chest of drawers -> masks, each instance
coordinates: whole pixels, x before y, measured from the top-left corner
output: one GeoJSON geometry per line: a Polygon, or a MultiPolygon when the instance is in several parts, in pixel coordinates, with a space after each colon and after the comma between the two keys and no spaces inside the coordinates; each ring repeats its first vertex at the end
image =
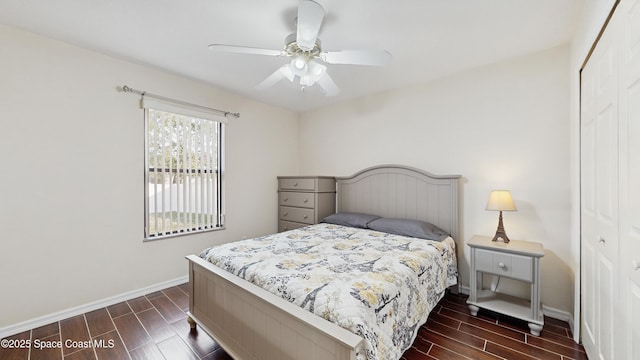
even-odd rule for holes
{"type": "Polygon", "coordinates": [[[331,177],[315,176],[282,176],[278,178],[278,232],[290,230],[317,223],[323,218],[335,212],[336,193],[335,178],[331,177]]]}

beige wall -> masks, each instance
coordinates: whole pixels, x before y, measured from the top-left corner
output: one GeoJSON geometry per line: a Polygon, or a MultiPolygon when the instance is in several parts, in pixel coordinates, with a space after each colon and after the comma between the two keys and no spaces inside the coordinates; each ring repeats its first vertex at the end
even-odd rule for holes
{"type": "Polygon", "coordinates": [[[187,272],[187,263],[182,256],[200,251],[208,245],[276,231],[276,175],[297,173],[297,114],[245,99],[192,80],[154,69],[123,61],[0,25],[0,148],[2,169],[0,179],[0,328],[184,276],[187,272]],[[138,96],[116,92],[116,86],[124,84],[186,101],[241,113],[241,117],[227,125],[226,230],[172,239],[143,243],[143,112],[139,109],[138,96]]]}
{"type": "MultiPolygon", "coordinates": [[[[490,190],[501,188],[512,190],[519,212],[504,214],[506,231],[511,238],[542,242],[546,250],[542,265],[542,299],[545,306],[569,313],[573,311],[573,285],[570,264],[570,236],[569,81],[569,46],[562,46],[539,53],[476,69],[431,82],[342,103],[302,114],[300,125],[300,170],[302,174],[324,174],[347,175],[365,167],[382,163],[406,164],[438,174],[462,174],[462,240],[466,241],[474,234],[492,235],[496,231],[498,213],[484,210],[490,190]]],[[[460,263],[462,283],[468,285],[468,247],[464,246],[460,263]]],[[[503,291],[518,293],[527,290],[517,284],[502,280],[500,287],[503,291]]]]}

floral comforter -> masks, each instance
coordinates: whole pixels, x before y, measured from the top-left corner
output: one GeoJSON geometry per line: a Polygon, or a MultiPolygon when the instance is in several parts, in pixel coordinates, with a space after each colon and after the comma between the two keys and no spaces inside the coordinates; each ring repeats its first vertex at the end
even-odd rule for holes
{"type": "Polygon", "coordinates": [[[419,328],[427,319],[429,313],[444,294],[444,289],[457,283],[457,271],[454,241],[450,237],[440,242],[394,235],[370,230],[327,224],[318,224],[286,232],[221,245],[204,250],[200,257],[297,305],[361,336],[364,340],[364,354],[358,354],[358,359],[398,359],[412,344],[419,328]]]}

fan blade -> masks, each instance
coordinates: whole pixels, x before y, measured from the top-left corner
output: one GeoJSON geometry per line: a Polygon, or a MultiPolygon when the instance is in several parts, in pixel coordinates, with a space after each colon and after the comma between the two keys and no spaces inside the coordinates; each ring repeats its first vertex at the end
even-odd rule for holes
{"type": "Polygon", "coordinates": [[[278,69],[259,84],[255,87],[257,91],[262,91],[267,89],[271,87],[284,78],[286,78],[290,81],[293,81],[294,75],[290,68],[290,64],[285,64],[278,69]]]}
{"type": "Polygon", "coordinates": [[[297,26],[297,36],[296,40],[298,47],[305,51],[309,51],[314,48],[324,16],[324,10],[321,5],[311,0],[300,0],[298,9],[297,26]]]}
{"type": "Polygon", "coordinates": [[[207,46],[213,51],[220,52],[233,53],[254,54],[272,56],[282,56],[287,54],[282,50],[275,50],[258,48],[238,46],[233,45],[215,44],[211,44],[207,46]]]}
{"type": "Polygon", "coordinates": [[[332,64],[350,64],[359,65],[382,66],[386,65],[391,61],[392,55],[385,50],[368,50],[365,49],[361,50],[353,50],[333,51],[321,52],[320,57],[324,62],[332,64]]]}
{"type": "Polygon", "coordinates": [[[286,78],[291,82],[293,82],[295,75],[292,69],[290,64],[285,64],[279,68],[279,70],[283,75],[286,78]]]}
{"type": "Polygon", "coordinates": [[[321,87],[324,92],[326,96],[335,96],[339,94],[340,90],[328,73],[325,72],[323,76],[319,79],[317,81],[318,85],[321,87]]]}

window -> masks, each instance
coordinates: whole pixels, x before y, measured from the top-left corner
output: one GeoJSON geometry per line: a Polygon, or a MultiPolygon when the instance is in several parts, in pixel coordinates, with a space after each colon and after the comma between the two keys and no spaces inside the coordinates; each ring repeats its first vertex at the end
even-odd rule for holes
{"type": "Polygon", "coordinates": [[[224,227],[223,200],[223,151],[225,118],[197,111],[143,98],[146,125],[145,158],[145,236],[147,240],[198,232],[220,229],[224,227]]]}

